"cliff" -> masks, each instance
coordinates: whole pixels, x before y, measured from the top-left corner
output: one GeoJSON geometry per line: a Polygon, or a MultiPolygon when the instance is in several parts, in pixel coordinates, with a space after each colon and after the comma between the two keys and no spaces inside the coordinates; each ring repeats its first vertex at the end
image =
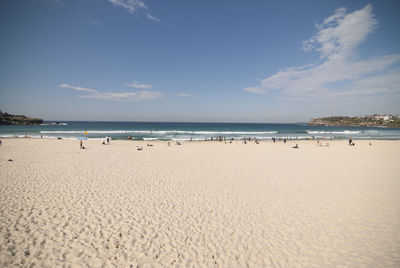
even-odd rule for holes
{"type": "Polygon", "coordinates": [[[27,117],[23,115],[11,115],[13,114],[4,113],[0,111],[0,125],[34,125],[41,124],[43,121],[43,119],[33,118],[27,117]]]}
{"type": "Polygon", "coordinates": [[[309,125],[320,126],[354,126],[377,127],[400,128],[400,120],[399,116],[391,115],[369,115],[362,117],[353,117],[339,116],[320,118],[312,119],[309,123],[309,125]]]}

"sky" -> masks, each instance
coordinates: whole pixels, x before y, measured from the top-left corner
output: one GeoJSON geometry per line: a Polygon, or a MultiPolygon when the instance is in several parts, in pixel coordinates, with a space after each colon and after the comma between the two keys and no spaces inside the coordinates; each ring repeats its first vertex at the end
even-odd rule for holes
{"type": "Polygon", "coordinates": [[[339,115],[354,116],[378,113],[400,113],[400,0],[372,1],[356,0],[308,1],[222,0],[218,1],[150,0],[1,0],[0,5],[0,107],[2,111],[53,120],[209,122],[306,122],[312,118],[339,115]]]}

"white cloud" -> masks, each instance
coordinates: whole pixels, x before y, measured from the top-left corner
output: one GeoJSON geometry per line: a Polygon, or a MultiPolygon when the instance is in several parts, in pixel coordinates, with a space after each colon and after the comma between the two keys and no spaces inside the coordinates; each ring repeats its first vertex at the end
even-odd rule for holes
{"type": "MultiPolygon", "coordinates": [[[[157,99],[163,97],[163,93],[161,92],[155,91],[143,90],[135,92],[100,92],[99,90],[91,89],[77,86],[73,86],[63,83],[58,86],[62,88],[67,88],[82,92],[86,92],[89,94],[81,95],[77,96],[81,98],[92,99],[108,100],[123,101],[131,101],[146,100],[150,100],[157,99]]],[[[134,84],[140,88],[152,88],[148,85],[134,84]]]]}
{"type": "Polygon", "coordinates": [[[351,89],[350,94],[359,92],[365,94],[373,94],[383,92],[387,92],[387,93],[399,91],[400,89],[400,70],[399,69],[383,74],[374,76],[354,81],[351,89]]]}
{"type": "Polygon", "coordinates": [[[339,53],[344,56],[352,53],[354,48],[355,48],[366,39],[367,35],[375,29],[377,22],[372,13],[372,6],[369,4],[362,9],[346,15],[346,8],[340,8],[336,10],[335,14],[326,19],[322,25],[317,25],[318,33],[304,43],[321,52],[321,58],[329,57],[337,55],[339,53]]]}
{"type": "Polygon", "coordinates": [[[244,88],[244,90],[252,93],[259,94],[263,94],[267,93],[267,91],[261,87],[246,87],[248,88],[244,88]]]}
{"type": "Polygon", "coordinates": [[[150,100],[161,98],[164,95],[160,92],[153,91],[149,91],[143,90],[145,91],[131,92],[123,92],[119,93],[109,92],[100,92],[91,94],[83,95],[79,95],[80,98],[95,99],[105,100],[126,101],[150,100]]]}
{"type": "Polygon", "coordinates": [[[134,83],[127,83],[126,85],[130,87],[142,89],[148,89],[152,88],[152,86],[147,84],[143,84],[136,81],[132,82],[134,83]]]}
{"type": "Polygon", "coordinates": [[[176,96],[185,97],[193,97],[191,98],[196,97],[198,97],[196,95],[185,93],[177,93],[176,96]]]}
{"type": "Polygon", "coordinates": [[[116,6],[124,8],[128,13],[133,14],[137,12],[137,10],[142,9],[147,9],[147,7],[142,0],[108,0],[108,1],[116,6]]]}
{"type": "Polygon", "coordinates": [[[146,13],[146,17],[152,20],[159,22],[161,22],[161,20],[153,16],[149,13],[146,13]]]}
{"type": "MultiPolygon", "coordinates": [[[[124,8],[128,13],[133,14],[137,13],[138,11],[142,9],[146,10],[148,9],[145,3],[141,0],[107,0],[115,6],[124,8]]],[[[161,22],[161,20],[156,17],[152,16],[150,13],[146,12],[146,17],[151,20],[159,22],[161,22]]]]}
{"type": "Polygon", "coordinates": [[[63,83],[65,84],[60,84],[59,87],[64,88],[69,88],[77,91],[81,91],[85,92],[94,93],[98,92],[98,90],[92,89],[76,86],[73,86],[63,83]]]}
{"type": "Polygon", "coordinates": [[[329,99],[351,95],[375,94],[381,92],[400,91],[400,84],[394,83],[396,74],[385,75],[394,64],[400,62],[400,54],[389,55],[363,60],[358,59],[357,49],[361,43],[365,41],[368,35],[376,28],[377,22],[372,12],[372,6],[369,4],[363,8],[347,15],[345,8],[340,8],[331,16],[324,20],[322,24],[316,26],[318,33],[303,43],[303,50],[317,50],[320,54],[320,61],[314,64],[288,68],[262,80],[258,86],[244,88],[245,91],[257,94],[265,94],[271,91],[278,90],[283,95],[290,99],[329,99]],[[380,86],[372,88],[374,84],[370,81],[374,81],[380,86]]]}

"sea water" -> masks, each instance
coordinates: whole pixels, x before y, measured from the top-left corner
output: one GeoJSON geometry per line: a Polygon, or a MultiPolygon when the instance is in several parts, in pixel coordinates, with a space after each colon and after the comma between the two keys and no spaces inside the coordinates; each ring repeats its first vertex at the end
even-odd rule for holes
{"type": "Polygon", "coordinates": [[[357,139],[400,139],[400,129],[379,128],[371,127],[339,127],[317,126],[310,126],[306,123],[302,124],[243,123],[186,123],[164,122],[85,122],[67,121],[62,124],[51,124],[55,122],[46,122],[41,125],[17,126],[0,126],[0,137],[11,137],[52,138],[75,139],[83,137],[90,139],[102,139],[109,136],[113,139],[125,139],[130,138],[136,140],[178,140],[182,141],[193,140],[209,140],[221,137],[225,139],[231,139],[256,138],[260,140],[283,139],[304,139],[315,138],[338,139],[346,139],[350,138],[357,139]]]}

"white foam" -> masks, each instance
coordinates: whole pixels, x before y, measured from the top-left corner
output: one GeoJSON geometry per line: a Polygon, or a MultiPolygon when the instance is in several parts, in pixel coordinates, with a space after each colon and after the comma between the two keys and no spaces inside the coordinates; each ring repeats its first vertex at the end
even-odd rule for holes
{"type": "Polygon", "coordinates": [[[60,125],[65,126],[69,124],[65,123],[57,123],[59,124],[55,123],[43,123],[39,125],[43,126],[47,126],[51,125],[52,126],[56,126],[60,125]]]}
{"type": "Polygon", "coordinates": [[[144,137],[143,140],[147,141],[151,141],[158,140],[158,138],[148,138],[144,137]]]}
{"type": "Polygon", "coordinates": [[[46,131],[40,131],[40,133],[47,134],[82,134],[86,132],[89,134],[125,134],[129,133],[146,134],[187,134],[202,135],[200,134],[207,135],[229,135],[227,134],[236,135],[250,135],[271,134],[275,134],[279,132],[275,131],[246,132],[240,131],[196,131],[174,130],[164,130],[166,131],[158,130],[153,131],[149,130],[110,130],[106,131],[98,130],[76,130],[54,131],[50,131],[44,130],[46,131]]]}
{"type": "MultiPolygon", "coordinates": [[[[88,131],[84,130],[74,131],[70,130],[72,131],[40,131],[40,133],[47,134],[83,134],[86,132],[89,134],[111,134],[126,133],[130,133],[132,132],[122,130],[110,131],[106,131],[92,130],[88,131]]],[[[140,133],[142,132],[137,132],[140,133]]]]}
{"type": "MultiPolygon", "coordinates": [[[[4,134],[0,136],[2,138],[24,138],[25,136],[26,135],[12,134],[4,134]]],[[[28,135],[27,136],[28,138],[28,135]]]]}
{"type": "Polygon", "coordinates": [[[309,134],[359,134],[362,132],[360,131],[352,131],[346,130],[344,131],[305,131],[309,134]]]}

